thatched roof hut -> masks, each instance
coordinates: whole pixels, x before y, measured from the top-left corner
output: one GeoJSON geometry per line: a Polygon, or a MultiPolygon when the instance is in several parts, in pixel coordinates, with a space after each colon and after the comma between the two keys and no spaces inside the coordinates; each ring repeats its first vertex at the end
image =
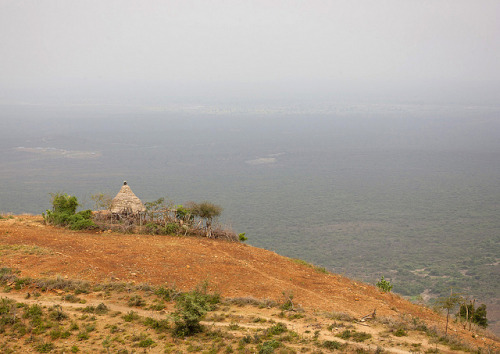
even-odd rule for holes
{"type": "Polygon", "coordinates": [[[120,190],[116,196],[112,201],[111,208],[111,213],[124,214],[136,214],[147,210],[141,201],[132,191],[125,180],[123,185],[120,190]]]}

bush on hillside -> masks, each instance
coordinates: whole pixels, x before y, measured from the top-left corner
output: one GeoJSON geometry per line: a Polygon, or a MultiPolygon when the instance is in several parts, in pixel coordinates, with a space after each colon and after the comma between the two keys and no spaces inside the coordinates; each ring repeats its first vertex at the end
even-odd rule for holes
{"type": "Polygon", "coordinates": [[[212,311],[220,301],[220,294],[216,293],[208,293],[208,282],[204,282],[196,287],[193,291],[180,295],[176,300],[174,316],[175,325],[173,332],[175,336],[182,337],[189,336],[202,331],[203,328],[200,322],[208,311],[212,311]]]}
{"type": "Polygon", "coordinates": [[[76,197],[61,193],[57,193],[55,194],[51,194],[52,198],[52,202],[53,210],[47,210],[42,214],[46,223],[56,225],[67,227],[73,230],[79,230],[95,228],[96,226],[92,220],[92,210],[87,210],[81,211],[77,213],[76,210],[79,205],[76,197]]]}
{"type": "Polygon", "coordinates": [[[488,325],[486,306],[487,305],[483,304],[476,308],[473,302],[469,304],[461,304],[457,316],[459,318],[463,321],[469,321],[476,324],[481,327],[486,328],[488,325]]]}
{"type": "Polygon", "coordinates": [[[393,286],[389,281],[385,280],[384,276],[382,276],[380,281],[376,283],[376,286],[383,292],[391,292],[393,286]]]}

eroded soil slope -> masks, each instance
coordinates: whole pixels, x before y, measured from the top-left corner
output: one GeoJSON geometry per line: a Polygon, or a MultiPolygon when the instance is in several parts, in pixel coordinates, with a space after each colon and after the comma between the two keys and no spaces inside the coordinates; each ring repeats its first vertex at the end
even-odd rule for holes
{"type": "MultiPolygon", "coordinates": [[[[282,301],[284,292],[294,293],[294,302],[307,309],[343,312],[355,317],[361,317],[376,310],[378,316],[412,316],[444,328],[444,319],[428,309],[411,303],[394,294],[383,294],[375,287],[333,274],[326,274],[316,269],[269,251],[237,243],[232,243],[201,238],[141,235],[129,235],[106,232],[77,232],[44,225],[41,217],[24,215],[0,220],[0,266],[19,269],[22,276],[41,278],[59,276],[75,279],[87,280],[98,283],[112,281],[174,285],[181,290],[188,290],[204,280],[208,280],[212,289],[220,292],[223,297],[250,297],[282,301]]],[[[451,330],[470,339],[471,334],[462,330],[458,325],[451,330]]]]}

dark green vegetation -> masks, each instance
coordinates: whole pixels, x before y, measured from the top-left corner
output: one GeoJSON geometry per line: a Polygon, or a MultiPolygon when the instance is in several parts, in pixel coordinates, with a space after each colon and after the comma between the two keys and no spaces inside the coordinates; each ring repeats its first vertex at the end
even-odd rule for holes
{"type": "Polygon", "coordinates": [[[469,321],[469,329],[471,323],[477,324],[479,326],[485,328],[488,326],[487,314],[486,305],[482,304],[476,307],[474,302],[464,302],[459,306],[459,311],[456,316],[464,323],[464,329],[469,321]]]}
{"type": "Polygon", "coordinates": [[[79,205],[76,197],[60,193],[52,194],[52,210],[46,210],[43,216],[46,223],[62,226],[66,226],[73,230],[79,230],[95,228],[96,226],[92,220],[92,211],[89,209],[82,211],[76,212],[77,208],[79,205]]]}
{"type": "Polygon", "coordinates": [[[203,331],[203,328],[200,322],[205,316],[208,311],[212,311],[220,301],[220,294],[210,294],[208,291],[208,283],[205,282],[192,291],[187,293],[181,294],[176,301],[176,311],[174,312],[175,326],[173,330],[175,336],[183,337],[203,331]]]}
{"type": "Polygon", "coordinates": [[[393,292],[416,297],[428,288],[433,295],[447,296],[450,288],[475,297],[481,302],[494,302],[500,292],[499,264],[500,244],[500,168],[499,109],[494,107],[386,106],[344,106],[327,114],[198,116],[194,114],[138,111],[111,111],[107,108],[62,109],[19,107],[3,107],[0,146],[1,183],[0,188],[0,211],[38,213],[48,208],[47,193],[63,190],[76,194],[86,207],[93,207],[89,196],[101,191],[114,196],[125,178],[142,201],[151,201],[163,195],[175,201],[210,200],[225,208],[222,220],[239,232],[245,231],[252,244],[375,284],[383,274],[394,286],[393,292]],[[78,151],[98,152],[94,158],[72,159],[59,155],[14,150],[18,146],[55,148],[78,151]]]}

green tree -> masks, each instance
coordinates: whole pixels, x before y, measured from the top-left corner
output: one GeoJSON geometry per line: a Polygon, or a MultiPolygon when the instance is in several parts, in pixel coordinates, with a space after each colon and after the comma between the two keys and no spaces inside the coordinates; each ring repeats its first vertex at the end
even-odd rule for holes
{"type": "Polygon", "coordinates": [[[53,207],[53,211],[59,213],[64,213],[75,214],[76,210],[79,205],[76,196],[71,196],[65,193],[51,193],[51,202],[53,207]]]}
{"type": "Polygon", "coordinates": [[[95,224],[92,220],[92,210],[86,210],[76,213],[76,210],[79,205],[76,197],[68,195],[65,193],[56,193],[51,195],[52,199],[52,210],[46,210],[46,212],[42,214],[46,223],[63,226],[67,226],[74,230],[94,228],[95,224]]]}
{"type": "Polygon", "coordinates": [[[193,202],[190,206],[190,209],[193,215],[197,216],[205,220],[205,228],[207,237],[212,237],[212,225],[213,219],[221,215],[222,211],[222,207],[206,201],[198,204],[193,202]]]}
{"type": "Polygon", "coordinates": [[[449,313],[459,304],[463,302],[463,298],[458,294],[453,294],[453,290],[450,290],[450,296],[446,297],[442,297],[437,300],[436,303],[439,308],[443,308],[447,311],[446,320],[446,324],[445,335],[447,335],[447,332],[449,320],[449,313]]]}
{"type": "Polygon", "coordinates": [[[488,325],[486,306],[487,305],[483,304],[476,308],[474,302],[467,303],[469,304],[464,303],[460,305],[459,311],[456,316],[466,321],[466,323],[469,322],[469,324],[474,323],[481,327],[486,328],[488,325]]]}
{"type": "Polygon", "coordinates": [[[185,207],[182,205],[176,205],[175,207],[176,213],[175,217],[183,223],[191,224],[192,221],[194,217],[191,210],[189,208],[185,207]]]}

